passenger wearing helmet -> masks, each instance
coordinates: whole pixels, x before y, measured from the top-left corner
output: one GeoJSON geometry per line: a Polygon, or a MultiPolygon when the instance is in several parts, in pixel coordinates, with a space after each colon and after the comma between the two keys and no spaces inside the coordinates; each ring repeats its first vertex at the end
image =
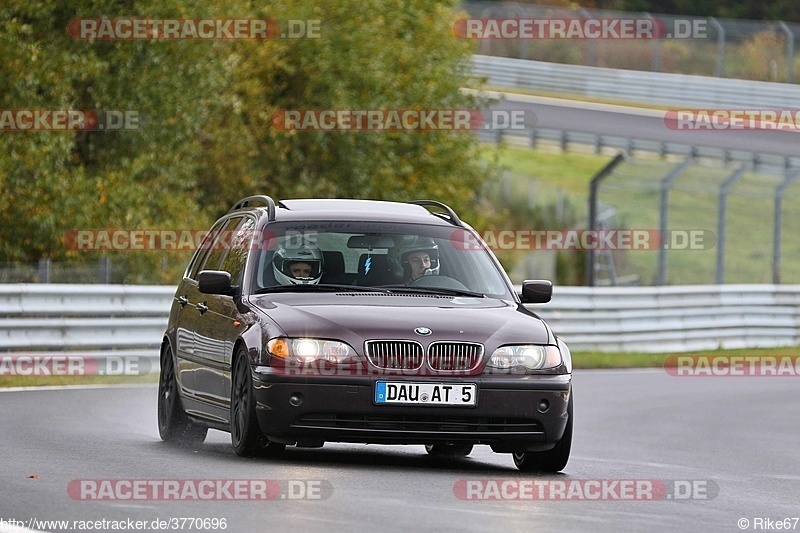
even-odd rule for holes
{"type": "Polygon", "coordinates": [[[406,282],[410,283],[426,275],[435,275],[439,273],[439,263],[438,246],[432,239],[414,236],[409,242],[400,244],[397,248],[397,254],[399,257],[399,261],[402,266],[406,282]]]}
{"type": "Polygon", "coordinates": [[[313,270],[312,266],[306,262],[295,262],[290,264],[289,268],[291,273],[291,276],[296,279],[301,279],[310,278],[313,270]]]}
{"type": "Polygon", "coordinates": [[[280,285],[307,284],[318,284],[323,272],[323,255],[317,246],[306,241],[292,242],[287,241],[277,247],[274,253],[272,263],[275,279],[280,285]]]}
{"type": "Polygon", "coordinates": [[[407,254],[406,257],[406,261],[410,267],[410,281],[413,281],[425,275],[427,270],[430,275],[431,267],[431,263],[430,254],[425,251],[415,251],[407,254]]]}

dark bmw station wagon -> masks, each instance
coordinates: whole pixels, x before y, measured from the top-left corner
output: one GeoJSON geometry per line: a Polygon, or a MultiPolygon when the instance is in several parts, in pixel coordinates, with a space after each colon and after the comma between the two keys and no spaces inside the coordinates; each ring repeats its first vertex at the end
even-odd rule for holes
{"type": "Polygon", "coordinates": [[[525,303],[548,303],[553,290],[549,281],[525,281],[519,296],[497,260],[474,230],[444,204],[429,200],[406,203],[354,200],[286,200],[277,203],[265,195],[242,199],[213,226],[192,259],[177,290],[161,350],[158,423],[163,441],[202,443],[209,428],[230,432],[234,451],[240,455],[274,455],[288,446],[319,447],[330,442],[424,445],[430,455],[467,456],[476,444],[489,445],[494,452],[511,454],[519,470],[562,471],[569,458],[573,428],[572,371],[569,349],[525,303]]]}

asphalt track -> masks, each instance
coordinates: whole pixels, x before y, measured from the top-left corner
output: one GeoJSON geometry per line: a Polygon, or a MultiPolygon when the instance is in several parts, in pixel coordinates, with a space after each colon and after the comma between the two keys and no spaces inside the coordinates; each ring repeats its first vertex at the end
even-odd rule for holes
{"type": "MultiPolygon", "coordinates": [[[[639,140],[649,140],[668,143],[718,148],[734,151],[742,151],[793,157],[800,157],[800,131],[759,129],[683,130],[670,129],[664,119],[666,111],[653,110],[630,107],[506,93],[501,101],[491,106],[491,110],[523,111],[526,127],[548,128],[596,134],[612,135],[639,140]]],[[[497,97],[502,93],[486,93],[497,97]]]]}
{"type": "Polygon", "coordinates": [[[577,371],[574,382],[576,422],[573,455],[563,475],[542,477],[517,472],[509,455],[497,455],[481,445],[466,459],[438,461],[427,456],[421,446],[368,446],[329,443],[323,449],[290,449],[279,459],[241,459],[232,454],[227,433],[211,431],[205,444],[192,448],[177,448],[160,442],[156,430],[156,386],[0,392],[0,440],[3,456],[0,466],[0,519],[87,520],[144,520],[179,518],[226,518],[228,531],[472,531],[741,531],[736,522],[745,517],[753,531],[756,518],[775,520],[800,516],[800,377],[674,377],[657,370],[577,371]],[[252,479],[318,481],[323,499],[252,501],[88,501],[73,498],[66,488],[78,479],[252,479]],[[517,487],[534,482],[593,480],[650,480],[674,488],[676,480],[705,488],[686,501],[664,498],[654,501],[608,500],[482,500],[479,495],[492,495],[487,480],[510,480],[517,487]],[[469,480],[483,488],[465,501],[462,489],[469,480]]]}

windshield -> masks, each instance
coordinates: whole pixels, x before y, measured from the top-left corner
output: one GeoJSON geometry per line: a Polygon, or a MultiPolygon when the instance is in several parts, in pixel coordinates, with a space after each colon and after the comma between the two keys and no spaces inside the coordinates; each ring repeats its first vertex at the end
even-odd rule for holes
{"type": "Polygon", "coordinates": [[[390,293],[406,292],[513,299],[499,267],[483,246],[470,239],[468,246],[464,244],[464,230],[448,227],[409,224],[337,221],[327,222],[271,224],[263,231],[260,246],[253,246],[251,292],[304,291],[333,289],[352,290],[381,288],[390,293]]]}

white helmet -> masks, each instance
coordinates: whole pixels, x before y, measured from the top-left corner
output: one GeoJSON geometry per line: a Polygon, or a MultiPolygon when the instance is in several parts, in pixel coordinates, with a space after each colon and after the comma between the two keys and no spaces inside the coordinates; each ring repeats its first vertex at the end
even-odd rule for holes
{"type": "Polygon", "coordinates": [[[287,240],[276,248],[272,262],[275,279],[280,285],[305,284],[319,284],[323,271],[323,255],[317,246],[302,240],[287,240]]]}
{"type": "Polygon", "coordinates": [[[428,254],[430,259],[430,268],[426,269],[425,275],[438,275],[440,266],[439,259],[438,246],[434,240],[430,238],[417,236],[412,236],[408,237],[403,237],[393,250],[395,260],[398,265],[402,267],[404,274],[406,278],[410,277],[412,269],[407,257],[414,252],[424,252],[428,254]]]}

